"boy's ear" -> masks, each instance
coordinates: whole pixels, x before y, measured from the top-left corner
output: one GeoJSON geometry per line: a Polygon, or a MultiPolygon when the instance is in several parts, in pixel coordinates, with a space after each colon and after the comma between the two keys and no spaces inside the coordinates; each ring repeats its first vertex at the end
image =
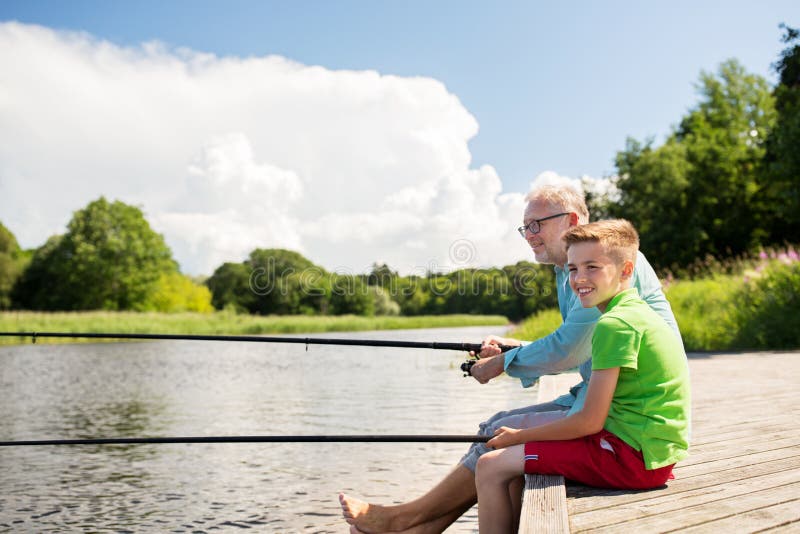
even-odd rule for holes
{"type": "Polygon", "coordinates": [[[622,267],[621,274],[621,279],[624,280],[630,279],[632,277],[634,268],[634,263],[629,260],[625,260],[622,267]]]}

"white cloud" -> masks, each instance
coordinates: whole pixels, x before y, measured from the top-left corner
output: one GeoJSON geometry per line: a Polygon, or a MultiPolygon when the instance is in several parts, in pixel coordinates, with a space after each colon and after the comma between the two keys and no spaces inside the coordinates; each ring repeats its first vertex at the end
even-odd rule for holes
{"type": "Polygon", "coordinates": [[[171,50],[155,42],[128,49],[88,36],[15,23],[0,24],[0,218],[26,248],[41,245],[49,235],[62,232],[72,213],[100,195],[141,206],[154,228],[163,233],[185,273],[208,274],[224,261],[241,261],[255,247],[283,247],[297,250],[326,268],[362,272],[377,260],[405,273],[472,265],[502,265],[533,257],[514,229],[520,223],[524,193],[503,193],[501,179],[490,165],[472,169],[468,141],[478,133],[478,122],[439,81],[428,78],[405,78],[368,71],[336,71],[299,64],[281,57],[222,58],[185,49],[171,50]]]}

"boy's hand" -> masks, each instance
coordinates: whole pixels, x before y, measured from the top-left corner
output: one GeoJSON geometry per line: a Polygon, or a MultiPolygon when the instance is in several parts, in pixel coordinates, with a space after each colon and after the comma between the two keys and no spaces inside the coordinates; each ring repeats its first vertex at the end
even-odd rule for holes
{"type": "Polygon", "coordinates": [[[519,437],[520,429],[515,429],[504,426],[494,431],[494,437],[486,443],[488,447],[497,449],[519,444],[524,443],[519,437]]]}

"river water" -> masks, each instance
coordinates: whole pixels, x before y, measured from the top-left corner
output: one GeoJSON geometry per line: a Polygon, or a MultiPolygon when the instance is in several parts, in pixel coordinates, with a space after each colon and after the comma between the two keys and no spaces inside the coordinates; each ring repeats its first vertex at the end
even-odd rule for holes
{"type": "MultiPolygon", "coordinates": [[[[164,341],[135,343],[110,343],[0,347],[0,440],[112,437],[295,434],[475,434],[477,423],[497,411],[534,403],[536,392],[505,376],[485,386],[461,375],[462,353],[437,350],[353,347],[276,344],[164,341]]],[[[421,494],[453,468],[468,444],[288,443],[284,444],[169,444],[0,448],[0,531],[183,532],[257,531],[262,532],[346,532],[336,497],[341,490],[381,503],[403,502],[421,494]]],[[[476,342],[489,333],[502,333],[502,327],[485,327],[329,334],[319,337],[476,342]]],[[[478,532],[475,507],[447,532],[478,532]]]]}

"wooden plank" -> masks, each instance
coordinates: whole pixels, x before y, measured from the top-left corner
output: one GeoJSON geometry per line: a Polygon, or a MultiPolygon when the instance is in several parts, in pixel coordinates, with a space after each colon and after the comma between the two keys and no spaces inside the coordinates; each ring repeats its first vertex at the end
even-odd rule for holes
{"type": "Polygon", "coordinates": [[[632,520],[696,506],[711,506],[718,501],[734,498],[746,498],[748,494],[761,490],[790,491],[793,484],[800,484],[800,470],[788,471],[772,473],[708,487],[698,488],[683,492],[657,496],[632,503],[571,515],[571,523],[574,529],[581,530],[612,526],[632,520]]]}
{"type": "MultiPolygon", "coordinates": [[[[569,523],[564,476],[525,475],[525,486],[518,532],[528,534],[544,532],[553,533],[569,533],[569,523]]],[[[580,375],[576,373],[567,373],[559,375],[546,376],[539,379],[538,403],[551,401],[565,392],[580,381],[580,375]]]]}
{"type": "Polygon", "coordinates": [[[572,515],[603,508],[612,507],[645,500],[663,495],[675,495],[678,499],[684,492],[698,489],[707,488],[759,476],[782,472],[788,470],[797,470],[800,463],[797,456],[778,460],[763,462],[721,472],[712,472],[694,477],[684,479],[680,478],[670,482],[668,486],[660,489],[633,492],[624,490],[601,490],[585,486],[569,485],[567,489],[568,497],[568,509],[572,515]]]}
{"type": "Polygon", "coordinates": [[[794,428],[792,422],[798,419],[787,416],[774,420],[774,422],[757,424],[750,424],[746,426],[739,424],[731,429],[726,429],[722,428],[716,432],[697,433],[692,435],[691,450],[695,447],[710,444],[724,442],[730,439],[735,439],[742,436],[747,436],[756,433],[763,436],[764,435],[783,431],[794,428]]]}
{"type": "Polygon", "coordinates": [[[739,456],[732,456],[723,454],[708,461],[684,466],[680,464],[676,465],[675,472],[676,477],[686,478],[700,474],[722,471],[739,468],[752,464],[775,460],[788,457],[792,457],[800,459],[800,445],[796,445],[789,447],[785,447],[758,452],[739,456]]]}
{"type": "Polygon", "coordinates": [[[522,508],[520,526],[518,532],[522,534],[555,533],[569,533],[569,521],[567,509],[564,478],[560,476],[526,475],[526,483],[522,508]]]}
{"type": "Polygon", "coordinates": [[[796,352],[726,355],[690,360],[694,404],[692,441],[689,458],[675,467],[676,479],[663,488],[640,492],[605,490],[573,485],[567,487],[568,508],[574,531],[668,532],[679,530],[706,532],[751,532],[771,529],[800,532],[800,431],[795,423],[800,417],[794,380],[800,370],[800,355],[796,352]]]}
{"type": "MultiPolygon", "coordinates": [[[[772,488],[749,493],[737,499],[718,500],[711,503],[687,507],[624,522],[625,531],[642,532],[666,532],[678,529],[684,530],[693,527],[703,530],[705,525],[714,525],[713,532],[725,531],[719,525],[726,525],[734,532],[743,532],[747,530],[737,519],[747,514],[767,508],[783,501],[791,500],[795,503],[793,511],[772,516],[771,514],[762,516],[759,524],[764,528],[788,521],[800,519],[800,508],[797,499],[792,500],[791,496],[797,495],[800,490],[800,481],[783,487],[779,490],[772,488]],[[724,521],[736,516],[737,521],[732,522],[724,521]]],[[[753,521],[760,517],[757,512],[752,517],[753,521]]],[[[596,529],[588,529],[589,532],[596,529]]]]}
{"type": "Polygon", "coordinates": [[[557,375],[549,375],[541,377],[538,383],[537,403],[549,402],[562,395],[568,393],[570,388],[581,382],[582,379],[579,373],[565,373],[557,375]]]}
{"type": "Polygon", "coordinates": [[[778,528],[781,532],[798,531],[798,523],[800,519],[800,499],[794,499],[741,513],[735,513],[725,518],[684,529],[682,532],[706,533],[733,532],[759,532],[768,528],[778,528]]]}
{"type": "Polygon", "coordinates": [[[762,443],[773,440],[784,440],[793,439],[800,443],[800,428],[796,427],[787,428],[786,427],[766,432],[759,429],[748,429],[748,431],[733,435],[727,439],[718,441],[711,441],[699,444],[692,442],[690,449],[690,458],[694,456],[700,457],[730,445],[734,444],[738,446],[743,445],[755,445],[760,442],[762,443]]]}
{"type": "Polygon", "coordinates": [[[716,444],[694,452],[690,451],[690,456],[677,465],[682,469],[691,465],[695,465],[721,459],[729,459],[773,450],[800,447],[800,435],[781,438],[777,436],[770,436],[767,440],[763,434],[759,436],[752,436],[748,439],[732,440],[726,443],[716,444]]]}
{"type": "Polygon", "coordinates": [[[800,520],[796,521],[790,521],[781,524],[774,527],[770,527],[762,530],[758,530],[757,532],[765,534],[774,534],[779,532],[782,534],[796,534],[800,533],[800,520]]]}

